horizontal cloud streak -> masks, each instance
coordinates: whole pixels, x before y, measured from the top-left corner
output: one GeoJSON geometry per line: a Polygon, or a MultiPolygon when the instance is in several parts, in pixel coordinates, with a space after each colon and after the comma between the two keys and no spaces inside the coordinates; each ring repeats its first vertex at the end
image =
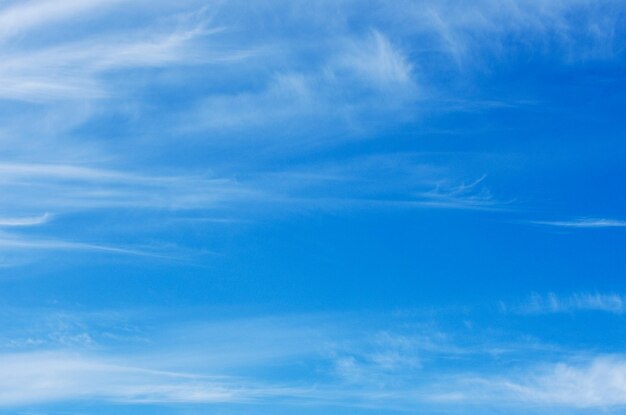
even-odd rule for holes
{"type": "Polygon", "coordinates": [[[519,309],[520,312],[534,314],[557,313],[564,313],[580,311],[600,311],[618,314],[623,314],[626,310],[626,296],[614,294],[586,293],[580,293],[567,296],[559,296],[553,293],[542,296],[538,294],[532,295],[530,299],[523,305],[519,309]]]}
{"type": "Polygon", "coordinates": [[[169,33],[125,34],[117,38],[94,39],[52,47],[26,53],[5,53],[3,57],[4,64],[0,70],[0,98],[40,102],[64,100],[78,100],[83,101],[96,98],[103,98],[121,92],[112,89],[101,78],[105,72],[133,68],[150,68],[170,66],[180,64],[188,65],[242,59],[246,55],[239,52],[220,55],[213,53],[193,51],[189,44],[197,37],[209,35],[212,31],[202,28],[191,28],[187,30],[169,33]]]}
{"type": "Polygon", "coordinates": [[[177,373],[145,369],[112,359],[94,356],[82,356],[77,353],[62,352],[41,352],[6,354],[0,356],[0,406],[9,406],[84,399],[94,399],[114,402],[135,403],[233,403],[242,402],[279,395],[287,395],[291,392],[287,389],[247,385],[241,381],[208,377],[185,373],[177,373]]]}
{"type": "Polygon", "coordinates": [[[96,12],[106,6],[110,6],[120,1],[118,0],[95,0],[87,2],[72,0],[60,2],[52,0],[33,0],[35,1],[14,2],[5,7],[0,10],[0,40],[4,41],[32,29],[56,23],[80,15],[96,12]]]}
{"type": "Polygon", "coordinates": [[[47,213],[40,216],[26,217],[17,217],[7,218],[9,217],[0,218],[0,227],[15,227],[34,226],[44,224],[48,222],[51,218],[50,214],[47,213]]]}
{"type": "MultiPolygon", "coordinates": [[[[349,316],[328,315],[218,320],[159,329],[148,342],[143,338],[141,352],[129,355],[111,347],[121,340],[123,345],[134,339],[135,331],[116,329],[115,318],[104,313],[97,313],[82,320],[66,315],[47,329],[56,329],[54,336],[43,336],[44,342],[35,341],[44,333],[29,333],[28,342],[10,342],[11,347],[31,348],[27,351],[0,352],[0,406],[11,407],[50,402],[70,402],[87,399],[97,402],[140,404],[170,403],[217,404],[269,404],[278,409],[320,406],[398,410],[413,408],[453,412],[462,406],[531,410],[562,408],[615,408],[626,404],[626,358],[620,355],[590,353],[551,354],[557,358],[552,360],[532,343],[499,343],[471,330],[453,335],[428,324],[402,323],[384,328],[370,322],[359,324],[349,316]],[[278,375],[267,377],[267,369],[278,372],[295,364],[301,369],[286,377],[278,375]],[[99,326],[85,324],[89,319],[101,319],[99,326]],[[50,350],[52,339],[65,348],[50,350]],[[255,348],[247,347],[252,340],[255,348]],[[516,362],[513,371],[510,362],[516,362]]],[[[126,326],[129,322],[117,315],[126,326]]]]}
{"type": "Polygon", "coordinates": [[[201,175],[191,176],[171,176],[138,174],[76,165],[0,163],[0,188],[12,193],[12,199],[5,205],[14,209],[33,209],[37,207],[45,207],[51,210],[78,210],[117,207],[153,209],[176,209],[207,208],[219,202],[250,198],[255,191],[247,189],[236,181],[225,179],[215,179],[201,175]]]}
{"type": "Polygon", "coordinates": [[[445,392],[436,393],[431,397],[440,402],[448,400],[460,405],[467,404],[488,403],[495,406],[511,408],[543,408],[547,410],[566,410],[570,408],[602,410],[616,409],[626,405],[626,359],[618,355],[601,355],[579,361],[566,361],[553,364],[535,365],[525,369],[523,374],[516,376],[497,376],[485,377],[478,375],[468,375],[450,379],[450,385],[445,392]]]}
{"type": "Polygon", "coordinates": [[[532,221],[533,224],[550,226],[554,227],[571,228],[579,228],[583,229],[587,228],[591,229],[598,228],[619,228],[626,227],[626,221],[613,219],[597,218],[582,218],[580,219],[565,221],[532,221]]]}
{"type": "Polygon", "coordinates": [[[172,258],[171,255],[145,250],[130,248],[102,245],[82,242],[78,242],[48,239],[40,239],[36,238],[5,234],[0,234],[0,247],[5,251],[17,250],[31,252],[40,250],[45,251],[75,251],[98,252],[123,255],[139,256],[157,258],[172,258]]]}

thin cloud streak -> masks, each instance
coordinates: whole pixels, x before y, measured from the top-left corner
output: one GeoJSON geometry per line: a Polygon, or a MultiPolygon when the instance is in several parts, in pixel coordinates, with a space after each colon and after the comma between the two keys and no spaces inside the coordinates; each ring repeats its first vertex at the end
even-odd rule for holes
{"type": "Polygon", "coordinates": [[[161,403],[238,403],[279,395],[287,396],[293,392],[286,388],[270,387],[259,385],[247,385],[245,381],[230,380],[224,377],[215,378],[187,373],[169,372],[139,368],[126,362],[104,357],[83,355],[66,351],[4,354],[0,356],[0,389],[0,406],[7,407],[49,402],[73,401],[87,398],[111,402],[140,404],[161,403]]]}
{"type": "MultiPolygon", "coordinates": [[[[143,68],[174,68],[180,65],[206,65],[241,61],[254,54],[253,50],[236,48],[223,49],[209,48],[200,41],[223,31],[223,27],[209,27],[209,17],[205,16],[205,9],[200,9],[182,16],[175,15],[164,22],[152,22],[138,30],[121,29],[110,33],[105,29],[103,34],[83,36],[80,40],[66,39],[23,51],[13,48],[0,48],[0,56],[3,62],[0,72],[0,99],[22,101],[40,104],[53,103],[62,101],[87,102],[92,100],[129,95],[126,88],[121,88],[106,79],[106,75],[116,71],[143,68]]],[[[77,12],[94,10],[99,3],[108,5],[122,2],[116,1],[81,2],[77,1],[62,2],[40,1],[0,13],[0,28],[3,20],[13,23],[5,25],[5,34],[21,30],[25,26],[37,23],[48,23],[56,17],[71,17],[77,12]]]]}
{"type": "Polygon", "coordinates": [[[258,193],[235,181],[198,175],[194,176],[171,176],[138,174],[114,170],[101,169],[76,165],[1,163],[0,168],[0,188],[13,195],[5,208],[11,208],[17,211],[26,209],[30,210],[43,207],[53,211],[65,212],[104,208],[167,209],[207,209],[220,203],[249,199],[258,193]]]}
{"type": "Polygon", "coordinates": [[[434,393],[429,398],[439,403],[452,403],[456,405],[483,404],[504,408],[583,409],[616,409],[626,405],[626,359],[620,355],[597,355],[575,361],[565,361],[549,364],[532,364],[516,376],[504,375],[482,376],[476,373],[449,377],[447,385],[434,393]]]}
{"type": "Polygon", "coordinates": [[[203,209],[246,202],[262,204],[292,206],[302,204],[315,207],[376,206],[469,209],[497,209],[509,204],[497,200],[482,183],[484,176],[470,183],[455,183],[450,179],[443,180],[439,177],[442,173],[429,166],[409,163],[401,159],[390,158],[380,161],[387,164],[395,162],[396,166],[376,181],[365,179],[380,169],[369,166],[369,162],[346,167],[347,162],[315,167],[319,174],[307,174],[297,170],[272,173],[248,174],[245,179],[238,180],[198,175],[184,176],[151,175],[78,165],[54,164],[0,163],[0,187],[13,194],[10,205],[17,209],[33,209],[39,205],[52,210],[72,211],[79,210],[122,207],[140,209],[203,209]],[[306,191],[315,188],[315,194],[306,197],[306,191]],[[354,188],[356,183],[361,191],[345,190],[354,188]],[[343,197],[331,197],[340,192],[343,197]]]}
{"type": "Polygon", "coordinates": [[[514,393],[518,394],[520,400],[530,403],[567,406],[581,408],[614,408],[626,405],[626,361],[623,356],[599,356],[582,363],[559,363],[547,369],[539,369],[537,374],[533,374],[524,382],[509,384],[514,393]]]}
{"type": "Polygon", "coordinates": [[[97,11],[106,6],[110,6],[116,3],[122,3],[118,0],[91,0],[87,2],[78,0],[67,0],[61,1],[47,0],[26,1],[14,2],[7,7],[0,9],[0,40],[4,41],[21,34],[31,29],[56,23],[79,15],[97,11]]]}
{"type": "Polygon", "coordinates": [[[24,217],[8,217],[0,218],[0,227],[22,227],[35,226],[44,224],[48,222],[52,219],[52,215],[46,213],[40,216],[24,217]]]}
{"type": "Polygon", "coordinates": [[[570,313],[584,311],[597,311],[618,314],[623,314],[626,310],[626,296],[615,294],[589,293],[579,293],[566,296],[560,296],[554,293],[550,293],[546,295],[534,294],[522,305],[513,309],[524,314],[570,313]]]}
{"type": "Polygon", "coordinates": [[[36,250],[49,251],[79,251],[96,252],[144,257],[167,259],[174,259],[174,256],[146,250],[97,244],[81,242],[57,240],[58,239],[41,239],[15,235],[4,234],[0,234],[0,246],[5,250],[14,250],[31,252],[36,250]]]}
{"type": "Polygon", "coordinates": [[[626,221],[613,219],[601,218],[581,218],[576,220],[564,221],[531,221],[532,224],[542,225],[554,227],[587,229],[604,228],[621,228],[626,227],[626,221]]]}

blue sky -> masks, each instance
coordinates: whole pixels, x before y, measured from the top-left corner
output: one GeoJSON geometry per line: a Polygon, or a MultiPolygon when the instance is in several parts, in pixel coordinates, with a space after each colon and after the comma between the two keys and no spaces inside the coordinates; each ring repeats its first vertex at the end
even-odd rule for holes
{"type": "Polygon", "coordinates": [[[231,1],[7,0],[0,7],[0,413],[29,415],[144,414],[148,415],[245,414],[626,414],[626,190],[626,116],[626,4],[619,1],[564,0],[390,1],[231,1]]]}

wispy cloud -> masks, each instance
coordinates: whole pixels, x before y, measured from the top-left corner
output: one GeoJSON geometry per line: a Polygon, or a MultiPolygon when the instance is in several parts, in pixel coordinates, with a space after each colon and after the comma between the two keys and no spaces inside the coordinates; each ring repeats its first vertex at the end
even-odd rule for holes
{"type": "Polygon", "coordinates": [[[5,2],[9,4],[0,9],[0,41],[5,41],[10,38],[32,29],[56,23],[83,14],[93,13],[106,6],[110,6],[120,1],[113,0],[96,0],[88,2],[73,0],[60,2],[52,0],[33,0],[21,2],[5,2]]]}
{"type": "MultiPolygon", "coordinates": [[[[298,318],[301,326],[297,328],[289,318],[256,318],[167,326],[168,336],[155,338],[142,342],[142,353],[129,354],[111,346],[126,346],[135,341],[135,330],[127,330],[129,317],[124,314],[99,313],[83,315],[71,313],[55,313],[47,309],[42,316],[28,314],[16,324],[9,336],[4,332],[0,334],[5,343],[0,345],[5,352],[0,353],[0,406],[9,407],[55,402],[70,402],[87,399],[97,402],[136,404],[178,403],[214,404],[219,403],[242,404],[275,402],[279,400],[310,401],[316,395],[314,386],[298,382],[283,382],[256,376],[236,376],[233,372],[245,372],[249,369],[287,364],[324,348],[325,331],[320,327],[310,325],[323,323],[321,318],[298,318]],[[256,345],[255,349],[248,346],[252,339],[256,345]]],[[[6,311],[15,320],[20,314],[6,311]]]]}
{"type": "Polygon", "coordinates": [[[482,186],[481,184],[487,176],[484,175],[475,180],[454,185],[447,183],[439,185],[433,190],[419,194],[424,200],[418,202],[427,207],[439,208],[490,210],[488,209],[503,209],[511,203],[497,200],[487,187],[482,186]]]}
{"type": "Polygon", "coordinates": [[[150,250],[146,249],[105,245],[90,243],[60,240],[58,239],[45,239],[28,236],[13,235],[4,233],[0,233],[0,247],[5,251],[27,251],[32,253],[34,251],[74,251],[97,252],[124,255],[139,256],[157,258],[172,258],[172,254],[160,253],[155,249],[150,250]]]}
{"type": "MultiPolygon", "coordinates": [[[[132,224],[121,227],[121,232],[131,232],[143,226],[160,226],[178,213],[191,211],[204,212],[264,199],[260,193],[235,180],[215,178],[209,174],[187,175],[164,175],[97,168],[89,165],[68,164],[0,163],[0,190],[12,196],[2,206],[7,215],[0,219],[0,228],[7,228],[7,232],[0,232],[0,245],[4,252],[26,256],[32,260],[51,252],[61,253],[66,252],[98,253],[127,256],[182,260],[190,255],[206,254],[209,249],[200,249],[192,252],[170,240],[155,241],[151,239],[122,243],[116,238],[114,242],[110,240],[111,235],[105,226],[99,235],[94,237],[94,232],[82,232],[83,226],[75,227],[62,223],[67,219],[71,222],[72,215],[91,212],[91,222],[106,223],[107,213],[112,210],[139,211],[151,211],[158,215],[160,220],[156,223],[134,219],[132,224]],[[53,216],[49,214],[37,216],[20,216],[19,212],[30,212],[43,209],[53,213],[57,220],[49,226],[37,230],[36,234],[29,228],[49,223],[53,216]]],[[[22,264],[27,257],[17,262],[15,258],[6,264],[22,264]]]]}
{"type": "MultiPolygon", "coordinates": [[[[378,209],[431,209],[502,210],[511,205],[500,197],[495,162],[472,163],[468,152],[450,156],[408,153],[412,149],[488,149],[498,137],[486,135],[474,140],[413,140],[427,125],[420,118],[436,111],[433,124],[448,129],[459,120],[448,113],[469,108],[511,108],[544,95],[526,97],[541,88],[519,87],[517,76],[528,69],[529,78],[543,78],[544,69],[614,56],[621,51],[623,8],[617,1],[599,4],[591,0],[442,2],[436,0],[281,2],[138,1],[8,0],[0,8],[0,143],[4,153],[0,162],[0,267],[21,263],[28,257],[124,256],[129,261],[174,257],[218,240],[235,255],[203,274],[166,269],[146,287],[136,283],[97,290],[102,283],[80,282],[81,269],[47,270],[55,279],[34,290],[10,280],[5,294],[24,293],[14,301],[35,304],[57,294],[85,304],[139,302],[195,303],[207,299],[255,298],[257,288],[271,296],[283,296],[282,288],[299,283],[282,281],[284,261],[263,260],[266,252],[281,252],[270,238],[258,237],[272,225],[235,240],[226,232],[204,232],[214,221],[236,226],[254,215],[300,210],[378,209]],[[262,273],[273,280],[257,279],[256,260],[263,262],[262,273]]],[[[462,328],[452,333],[412,322],[372,323],[367,316],[287,317],[220,320],[220,313],[203,312],[165,323],[178,310],[169,309],[145,324],[140,347],[130,339],[136,331],[85,324],[39,329],[24,321],[11,331],[11,315],[0,323],[0,406],[27,406],[48,402],[85,401],[114,403],[249,403],[362,407],[419,411],[430,405],[480,404],[506,412],[512,402],[522,408],[612,408],[625,405],[626,358],[581,352],[577,359],[512,341],[510,332],[494,341],[494,330],[462,328]],[[214,314],[217,321],[195,321],[214,314]]],[[[626,296],[585,292],[571,295],[537,295],[515,309],[516,313],[564,313],[599,310],[601,319],[626,314],[626,296]]],[[[624,228],[625,220],[583,218],[532,223],[562,229],[624,228]]],[[[407,247],[389,247],[375,263],[398,262],[399,271],[408,273],[416,261],[401,261],[407,247]]],[[[492,120],[461,115],[462,123],[490,127],[492,120]]],[[[493,151],[510,153],[511,142],[499,140],[493,151]]],[[[426,248],[424,270],[440,259],[426,248]]],[[[342,229],[320,227],[330,241],[342,229]]],[[[492,124],[515,122],[526,118],[505,116],[492,124]]],[[[407,279],[394,291],[421,283],[407,279]]],[[[423,273],[427,291],[439,292],[423,273]]],[[[327,261],[346,261],[340,250],[327,261]]],[[[114,272],[103,266],[93,278],[114,272]]],[[[467,235],[463,225],[448,228],[467,235]]],[[[338,300],[341,288],[327,298],[338,300]]],[[[585,66],[585,75],[599,71],[585,66]]]]}
{"type": "Polygon", "coordinates": [[[325,68],[337,74],[343,71],[351,71],[368,82],[381,88],[389,88],[395,85],[406,88],[414,87],[413,70],[410,61],[398,47],[393,45],[387,37],[379,31],[373,30],[368,38],[349,41],[345,49],[332,61],[332,65],[325,68]]]}
{"type": "Polygon", "coordinates": [[[551,367],[539,369],[537,374],[532,375],[524,382],[508,384],[509,388],[523,400],[530,402],[554,405],[561,405],[587,408],[616,407],[626,405],[626,360],[621,356],[601,356],[582,363],[560,363],[551,367]]]}
{"type": "MultiPolygon", "coordinates": [[[[382,112],[411,118],[405,105],[419,98],[419,92],[410,61],[399,46],[394,44],[382,31],[374,30],[364,36],[333,39],[326,54],[313,57],[311,64],[304,68],[280,67],[269,76],[260,80],[252,88],[235,90],[230,93],[211,94],[203,98],[193,111],[182,114],[178,121],[177,133],[193,134],[204,131],[226,136],[257,128],[256,139],[274,142],[285,139],[285,131],[291,136],[296,135],[303,144],[316,145],[337,139],[339,132],[350,136],[375,128],[372,118],[378,118],[382,112]]],[[[239,143],[235,135],[234,142],[239,143]]]]}
{"type": "MultiPolygon", "coordinates": [[[[275,172],[250,172],[240,177],[231,174],[224,179],[211,172],[190,174],[162,174],[156,172],[103,168],[93,163],[60,164],[0,162],[0,190],[11,195],[2,208],[8,215],[0,221],[0,227],[13,227],[13,232],[0,234],[0,244],[6,251],[27,253],[33,259],[48,252],[64,252],[105,253],[143,257],[175,258],[191,255],[185,246],[175,247],[176,243],[166,238],[157,240],[137,238],[138,230],[155,229],[159,227],[186,226],[179,219],[191,215],[227,215],[233,219],[229,223],[236,225],[241,220],[256,220],[266,212],[276,212],[276,206],[283,212],[318,210],[323,211],[337,211],[349,209],[451,209],[488,210],[501,209],[506,205],[493,196],[483,182],[485,177],[465,182],[445,177],[458,173],[449,172],[444,168],[421,162],[412,155],[393,154],[382,157],[364,158],[291,168],[275,172]],[[71,225],[72,218],[89,212],[95,225],[101,228],[95,242],[93,232],[86,233],[71,225]],[[19,212],[32,212],[37,210],[54,212],[55,221],[37,234],[21,232],[28,226],[42,225],[51,221],[52,215],[21,217],[19,212]],[[131,224],[116,223],[114,229],[106,225],[110,211],[125,212],[133,217],[131,224]],[[124,234],[133,233],[134,243],[110,242],[111,230],[124,234]],[[151,213],[145,220],[132,215],[140,211],[151,213]],[[69,223],[59,235],[58,227],[69,223]]],[[[198,254],[214,251],[208,248],[199,250],[198,254]]]]}
{"type": "Polygon", "coordinates": [[[75,353],[59,351],[60,352],[37,352],[8,354],[0,355],[1,388],[0,405],[9,406],[47,402],[69,401],[87,398],[115,402],[136,403],[240,403],[256,399],[290,394],[289,389],[276,386],[248,385],[245,381],[221,377],[215,378],[187,373],[179,373],[139,368],[126,362],[99,356],[79,355],[75,353]]]}
{"type": "Polygon", "coordinates": [[[613,12],[613,3],[603,4],[606,9],[594,7],[595,3],[589,0],[565,1],[554,1],[549,3],[508,1],[480,0],[467,7],[457,2],[424,1],[418,8],[413,1],[399,2],[397,7],[390,9],[392,13],[407,13],[418,26],[415,30],[422,34],[430,34],[435,36],[436,41],[429,44],[451,57],[461,70],[490,67],[496,61],[510,57],[512,53],[524,53],[532,49],[537,57],[543,55],[557,56],[564,64],[583,60],[608,58],[618,52],[615,29],[620,25],[618,14],[613,12]]]}
{"type": "Polygon", "coordinates": [[[337,324],[327,316],[302,316],[289,318],[258,318],[211,322],[177,327],[158,343],[158,347],[136,356],[117,352],[97,353],[103,347],[94,342],[107,338],[100,333],[89,333],[95,328],[73,322],[68,330],[67,317],[53,327],[56,333],[53,337],[30,331],[26,341],[9,343],[10,348],[23,347],[31,351],[0,354],[1,389],[0,406],[17,406],[51,402],[68,402],[87,398],[95,401],[140,404],[160,403],[235,404],[265,403],[295,405],[320,405],[359,406],[366,402],[376,402],[379,398],[365,396],[381,387],[380,383],[386,377],[416,368],[415,356],[409,358],[426,340],[399,336],[381,332],[362,348],[337,330],[337,324]],[[237,376],[232,374],[267,367],[286,367],[297,362],[308,361],[321,363],[329,357],[333,365],[330,375],[339,377],[339,383],[318,374],[315,381],[276,379],[270,380],[262,376],[237,376]],[[339,356],[329,350],[339,347],[343,353],[356,346],[364,353],[339,356]],[[352,357],[369,362],[350,369],[345,365],[352,357]],[[64,349],[50,350],[52,340],[64,349]],[[252,338],[256,345],[254,349],[247,346],[252,338]],[[366,376],[367,380],[355,375],[355,370],[366,376]],[[404,365],[411,361],[411,368],[404,365]]]}
{"type": "Polygon", "coordinates": [[[520,374],[511,376],[504,375],[498,376],[463,375],[449,379],[448,391],[434,394],[430,397],[440,402],[451,401],[461,405],[483,403],[503,407],[516,408],[585,408],[604,409],[621,407],[626,404],[626,360],[621,355],[599,355],[576,360],[547,364],[532,364],[520,374]]]}
{"type": "MultiPolygon", "coordinates": [[[[0,188],[13,195],[4,208],[16,211],[31,211],[38,208],[65,213],[106,208],[124,208],[156,210],[163,209],[175,210],[208,209],[253,202],[260,204],[284,204],[288,206],[306,201],[310,206],[331,207],[334,199],[336,205],[356,203],[411,207],[486,209],[501,205],[483,184],[484,176],[474,181],[457,183],[445,178],[445,169],[414,160],[410,155],[400,155],[349,160],[344,162],[310,166],[272,173],[249,173],[240,179],[214,177],[210,174],[182,175],[167,175],[97,168],[89,165],[66,164],[0,163],[0,188]]],[[[21,226],[41,224],[51,219],[51,214],[28,218],[8,217],[0,222],[0,226],[21,226]]]]}
{"type": "Polygon", "coordinates": [[[44,224],[51,220],[52,215],[46,213],[40,216],[20,217],[8,217],[0,218],[0,227],[23,227],[34,226],[44,224]]]}
{"type": "Polygon", "coordinates": [[[285,205],[306,205],[323,209],[368,208],[493,210],[508,208],[512,203],[500,200],[492,193],[486,183],[486,175],[464,181],[465,173],[452,170],[444,163],[431,163],[419,154],[392,153],[357,157],[338,161],[304,165],[286,171],[265,173],[260,173],[256,179],[261,187],[267,187],[270,182],[275,189],[280,189],[285,205]]]}
{"type": "Polygon", "coordinates": [[[66,100],[77,100],[82,101],[124,93],[102,79],[103,75],[112,71],[134,68],[155,68],[183,64],[187,65],[216,62],[223,60],[245,58],[245,54],[235,51],[231,53],[201,52],[192,48],[191,44],[195,38],[208,35],[216,31],[199,27],[182,28],[163,33],[160,28],[150,32],[129,33],[50,46],[29,52],[0,51],[4,63],[0,71],[0,98],[40,102],[66,100]]]}
{"type": "Polygon", "coordinates": [[[565,228],[578,228],[583,229],[606,228],[619,228],[626,227],[626,221],[617,219],[597,218],[579,218],[579,219],[563,221],[532,221],[533,224],[565,228]]]}
{"type": "Polygon", "coordinates": [[[516,309],[523,313],[535,314],[558,313],[566,313],[580,311],[599,311],[617,314],[623,314],[626,310],[626,296],[615,294],[587,293],[580,293],[564,296],[560,296],[553,293],[546,294],[548,295],[533,294],[526,302],[516,309]]]}
{"type": "Polygon", "coordinates": [[[270,404],[277,408],[294,408],[313,405],[342,407],[381,408],[401,411],[410,408],[453,410],[461,405],[540,410],[552,407],[566,408],[608,408],[624,405],[626,359],[618,355],[552,352],[529,343],[499,342],[490,334],[469,329],[464,334],[442,331],[436,325],[406,321],[384,326],[347,315],[301,315],[223,319],[180,324],[179,319],[151,313],[152,328],[136,329],[137,321],[145,312],[132,317],[99,313],[82,318],[65,313],[58,315],[46,309],[44,332],[32,318],[28,326],[20,319],[10,333],[16,341],[8,341],[4,334],[0,359],[1,387],[0,406],[19,406],[50,402],[70,402],[85,398],[97,402],[143,404],[159,403],[232,404],[270,404]],[[141,333],[141,343],[137,343],[136,333],[141,333]]]}
{"type": "Polygon", "coordinates": [[[84,165],[50,164],[0,163],[0,187],[13,195],[4,208],[32,210],[40,206],[53,211],[60,209],[72,211],[108,207],[129,207],[151,209],[174,209],[207,208],[220,201],[246,198],[256,191],[246,189],[241,184],[229,179],[213,178],[206,175],[150,175],[125,171],[105,169],[84,165]]]}

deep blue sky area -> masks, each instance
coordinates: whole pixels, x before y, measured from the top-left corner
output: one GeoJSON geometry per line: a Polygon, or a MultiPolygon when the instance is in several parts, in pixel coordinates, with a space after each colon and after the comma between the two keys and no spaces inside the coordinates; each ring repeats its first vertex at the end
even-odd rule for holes
{"type": "Polygon", "coordinates": [[[555,414],[626,414],[626,54],[626,3],[620,1],[562,0],[479,0],[470,2],[429,0],[239,1],[10,0],[0,3],[0,414],[43,415],[180,415],[555,414]]]}

